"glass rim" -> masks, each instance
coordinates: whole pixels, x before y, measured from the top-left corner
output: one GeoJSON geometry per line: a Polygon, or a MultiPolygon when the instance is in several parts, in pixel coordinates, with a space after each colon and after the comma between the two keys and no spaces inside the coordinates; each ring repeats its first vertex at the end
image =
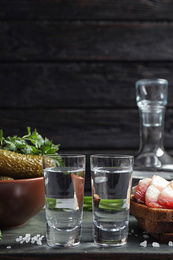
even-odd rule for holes
{"type": "Polygon", "coordinates": [[[134,156],[133,155],[119,154],[93,154],[89,156],[91,157],[89,158],[101,158],[106,159],[110,158],[117,159],[134,159],[134,156]]]}
{"type": "Polygon", "coordinates": [[[153,83],[164,84],[168,84],[168,80],[161,78],[154,78],[148,79],[150,78],[146,79],[141,79],[137,81],[136,82],[136,86],[140,85],[141,84],[146,84],[151,83],[149,84],[153,83]]]}
{"type": "Polygon", "coordinates": [[[43,155],[43,157],[57,157],[57,156],[69,158],[71,157],[72,158],[84,158],[87,156],[83,154],[72,154],[68,153],[66,154],[58,153],[56,154],[49,154],[45,155],[47,154],[43,155]]]}

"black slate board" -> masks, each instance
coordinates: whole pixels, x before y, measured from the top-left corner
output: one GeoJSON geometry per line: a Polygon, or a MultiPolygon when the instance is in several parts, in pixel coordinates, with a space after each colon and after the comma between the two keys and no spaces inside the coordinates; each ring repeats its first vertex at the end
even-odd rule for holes
{"type": "Polygon", "coordinates": [[[152,241],[156,242],[153,238],[149,237],[146,240],[148,243],[146,248],[140,246],[140,243],[146,239],[142,236],[145,234],[138,226],[137,222],[133,216],[130,216],[129,236],[127,245],[120,247],[115,247],[103,248],[95,246],[93,242],[92,235],[92,212],[84,212],[83,225],[82,239],[80,245],[74,248],[58,248],[54,249],[49,247],[46,242],[46,238],[44,237],[42,245],[27,243],[20,244],[19,242],[16,242],[16,238],[20,235],[25,236],[28,232],[32,236],[39,234],[45,236],[46,229],[45,220],[45,213],[43,209],[39,214],[32,218],[29,222],[22,226],[15,228],[6,230],[2,230],[3,239],[0,242],[0,259],[59,259],[74,259],[79,260],[100,259],[159,259],[173,259],[173,247],[170,247],[166,244],[160,244],[159,248],[152,248],[152,241]],[[11,245],[10,249],[6,248],[11,245]]]}

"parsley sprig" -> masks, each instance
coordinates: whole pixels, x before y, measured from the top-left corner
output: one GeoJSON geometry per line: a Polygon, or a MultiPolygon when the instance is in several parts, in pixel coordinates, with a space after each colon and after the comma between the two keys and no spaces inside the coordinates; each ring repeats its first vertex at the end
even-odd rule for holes
{"type": "Polygon", "coordinates": [[[54,145],[50,139],[46,138],[45,139],[37,132],[36,128],[32,133],[30,127],[27,127],[27,131],[28,133],[22,137],[18,137],[17,135],[13,136],[8,136],[6,139],[3,135],[3,131],[4,130],[0,129],[0,148],[18,153],[25,154],[30,155],[28,154],[35,155],[44,155],[57,154],[60,145],[54,145]]]}

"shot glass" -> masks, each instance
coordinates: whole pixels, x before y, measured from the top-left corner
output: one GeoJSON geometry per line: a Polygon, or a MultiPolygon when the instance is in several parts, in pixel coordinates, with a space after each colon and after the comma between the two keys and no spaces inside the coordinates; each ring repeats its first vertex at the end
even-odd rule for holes
{"type": "Polygon", "coordinates": [[[45,204],[46,224],[47,228],[46,232],[47,244],[52,247],[56,247],[60,246],[65,247],[75,246],[80,243],[81,235],[81,230],[83,214],[83,197],[84,191],[85,169],[85,162],[86,160],[85,155],[69,155],[53,155],[43,156],[43,173],[44,177],[45,197],[45,204]]]}
{"type": "Polygon", "coordinates": [[[119,155],[113,154],[111,155],[105,154],[90,155],[91,173],[92,199],[93,209],[93,238],[96,245],[101,246],[121,246],[126,244],[128,236],[129,216],[130,201],[131,187],[132,181],[133,163],[134,159],[133,156],[127,155],[119,155]]]}

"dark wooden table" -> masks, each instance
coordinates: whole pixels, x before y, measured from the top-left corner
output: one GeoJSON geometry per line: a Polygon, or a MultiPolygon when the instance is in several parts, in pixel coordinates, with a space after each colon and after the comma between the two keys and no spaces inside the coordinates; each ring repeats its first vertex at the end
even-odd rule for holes
{"type": "Polygon", "coordinates": [[[130,216],[130,222],[128,243],[122,247],[117,247],[101,248],[94,245],[92,237],[92,212],[84,212],[83,225],[83,230],[81,244],[74,248],[64,248],[66,249],[58,248],[54,249],[49,247],[46,242],[46,238],[44,237],[42,241],[42,245],[33,244],[24,242],[23,244],[16,242],[16,238],[20,236],[24,236],[29,233],[32,237],[38,234],[45,236],[46,228],[45,221],[45,213],[43,209],[39,214],[34,217],[27,223],[23,226],[7,230],[2,231],[3,238],[0,242],[0,259],[14,259],[12,260],[21,259],[62,259],[79,260],[102,259],[110,259],[108,260],[118,259],[173,259],[173,247],[171,247],[166,244],[160,244],[160,248],[152,247],[152,244],[155,240],[150,237],[144,239],[144,233],[138,226],[136,221],[134,217],[130,216]],[[142,241],[147,240],[147,247],[141,247],[140,244],[142,241]],[[12,248],[7,248],[10,246],[12,248]]]}

